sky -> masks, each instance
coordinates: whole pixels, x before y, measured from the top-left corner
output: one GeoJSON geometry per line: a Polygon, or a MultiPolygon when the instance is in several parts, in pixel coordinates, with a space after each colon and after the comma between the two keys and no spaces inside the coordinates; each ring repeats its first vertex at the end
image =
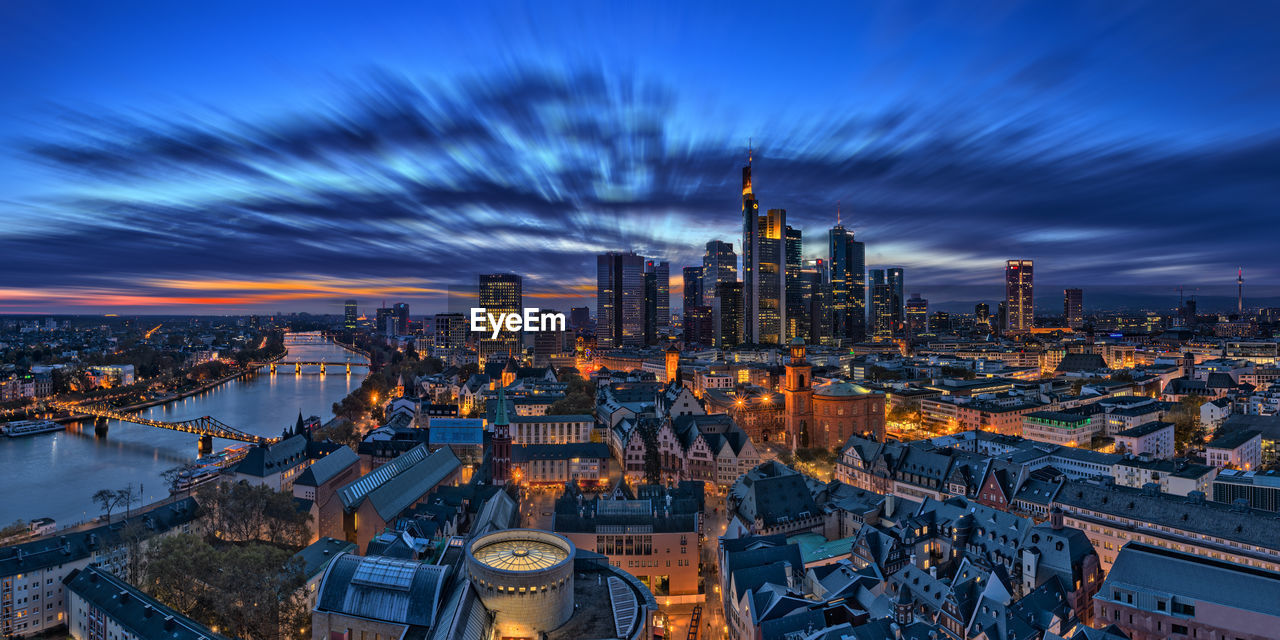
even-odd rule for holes
{"type": "Polygon", "coordinates": [[[936,301],[994,301],[1001,296],[1004,259],[1035,259],[1038,297],[1070,285],[1085,288],[1085,301],[1176,300],[1177,292],[1232,296],[1241,266],[1249,295],[1280,293],[1280,124],[1280,39],[1274,36],[1280,4],[1259,2],[726,3],[494,2],[440,3],[0,2],[0,296],[0,313],[185,313],[338,312],[343,298],[359,298],[362,311],[387,302],[408,301],[415,315],[445,310],[446,294],[472,290],[481,271],[523,274],[526,297],[547,307],[594,306],[595,254],[624,249],[671,262],[675,308],[681,267],[698,264],[709,239],[741,244],[740,169],[753,145],[755,191],[762,208],[781,208],[804,235],[806,256],[821,257],[837,215],[867,245],[868,267],[903,266],[908,289],[936,301]]]}

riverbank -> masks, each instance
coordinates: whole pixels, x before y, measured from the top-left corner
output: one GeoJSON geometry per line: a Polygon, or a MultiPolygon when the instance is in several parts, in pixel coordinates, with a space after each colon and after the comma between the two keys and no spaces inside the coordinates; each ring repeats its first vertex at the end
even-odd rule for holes
{"type": "MultiPolygon", "coordinates": [[[[251,375],[255,375],[261,372],[262,366],[242,370],[216,379],[179,393],[165,396],[123,407],[117,408],[123,412],[132,412],[181,400],[204,392],[236,379],[251,375]]],[[[91,414],[77,414],[51,419],[55,422],[61,423],[76,422],[93,419],[91,414]]]]}

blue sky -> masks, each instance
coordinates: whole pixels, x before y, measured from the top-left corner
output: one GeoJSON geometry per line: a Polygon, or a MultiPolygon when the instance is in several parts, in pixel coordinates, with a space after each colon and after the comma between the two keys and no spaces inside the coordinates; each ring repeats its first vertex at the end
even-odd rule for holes
{"type": "Polygon", "coordinates": [[[1180,284],[1224,293],[1241,265],[1251,286],[1274,283],[1279,181],[1280,46],[1272,30],[1280,5],[1261,3],[860,3],[820,4],[586,3],[128,3],[28,3],[0,5],[0,229],[0,252],[14,260],[0,292],[0,312],[229,312],[285,309],[332,310],[340,298],[408,300],[424,312],[443,307],[440,292],[473,284],[478,271],[514,271],[527,275],[526,289],[556,305],[589,303],[593,253],[626,247],[682,265],[695,264],[707,239],[740,242],[736,180],[748,137],[756,140],[756,192],[765,208],[781,207],[805,233],[807,254],[819,255],[838,200],[875,266],[904,265],[909,287],[935,300],[996,299],[1005,257],[1035,258],[1042,286],[1164,296],[1180,284]]]}

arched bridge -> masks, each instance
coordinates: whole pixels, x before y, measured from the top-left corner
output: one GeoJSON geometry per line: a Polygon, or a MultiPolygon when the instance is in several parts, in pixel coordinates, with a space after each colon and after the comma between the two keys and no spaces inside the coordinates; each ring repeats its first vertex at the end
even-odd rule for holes
{"type": "Polygon", "coordinates": [[[201,436],[201,450],[211,448],[211,438],[219,438],[257,444],[275,442],[276,438],[269,438],[250,434],[230,426],[210,416],[206,416],[182,421],[167,421],[151,419],[104,404],[81,404],[54,401],[47,403],[50,407],[64,410],[74,414],[86,414],[102,419],[111,419],[176,431],[195,434],[201,436]]]}

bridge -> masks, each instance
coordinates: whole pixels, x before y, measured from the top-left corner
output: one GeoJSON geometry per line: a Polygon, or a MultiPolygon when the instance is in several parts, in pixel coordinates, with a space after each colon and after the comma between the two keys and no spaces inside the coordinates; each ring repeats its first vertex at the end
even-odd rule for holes
{"type": "Polygon", "coordinates": [[[210,416],[206,416],[182,421],[167,421],[151,419],[104,404],[79,404],[57,401],[49,401],[47,406],[67,411],[73,415],[90,415],[96,417],[95,430],[100,434],[106,434],[106,420],[110,419],[186,433],[191,433],[200,436],[200,453],[212,453],[212,438],[219,438],[257,444],[276,442],[277,438],[269,438],[250,434],[230,426],[210,416]]]}
{"type": "Polygon", "coordinates": [[[269,366],[272,374],[277,373],[277,368],[282,366],[287,368],[291,366],[293,367],[295,375],[300,375],[302,366],[319,366],[322,374],[327,373],[328,367],[345,367],[345,373],[350,376],[352,367],[370,367],[367,363],[343,361],[264,361],[260,362],[250,362],[249,365],[254,367],[269,366]]]}

